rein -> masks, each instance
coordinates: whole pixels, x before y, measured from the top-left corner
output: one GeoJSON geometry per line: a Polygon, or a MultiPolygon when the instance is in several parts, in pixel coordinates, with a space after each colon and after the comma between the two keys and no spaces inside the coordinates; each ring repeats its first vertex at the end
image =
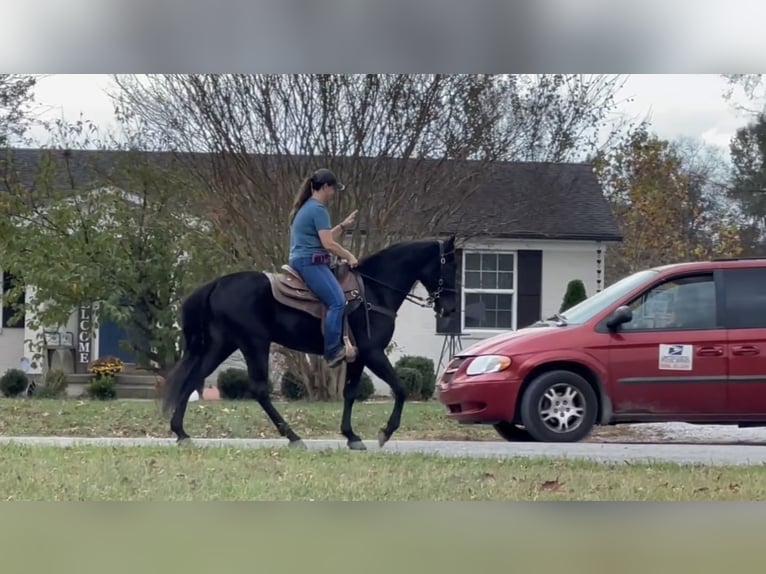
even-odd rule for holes
{"type": "MultiPolygon", "coordinates": [[[[415,295],[408,291],[395,287],[376,278],[355,270],[354,273],[381,286],[392,290],[399,293],[405,293],[405,299],[423,308],[431,308],[439,298],[441,293],[447,291],[457,292],[457,289],[450,289],[443,287],[444,279],[442,273],[443,266],[446,264],[446,256],[455,252],[444,253],[444,244],[443,240],[439,240],[440,260],[440,269],[437,289],[433,293],[429,292],[429,297],[422,297],[415,295]]],[[[378,310],[382,310],[364,301],[368,310],[374,307],[378,310]]],[[[394,317],[397,315],[386,309],[382,311],[394,317]]]]}

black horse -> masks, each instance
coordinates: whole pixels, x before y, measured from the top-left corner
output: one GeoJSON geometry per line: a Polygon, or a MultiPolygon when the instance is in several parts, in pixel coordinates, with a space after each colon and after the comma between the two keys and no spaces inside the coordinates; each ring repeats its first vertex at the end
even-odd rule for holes
{"type": "MultiPolygon", "coordinates": [[[[196,289],[183,303],[181,320],[184,337],[183,356],[167,378],[162,408],[179,443],[189,438],[182,425],[189,397],[218,366],[238,348],[246,361],[251,392],[280,433],[292,447],[306,448],[301,438],[282,417],[270,400],[267,383],[271,342],[301,352],[322,355],[323,341],[321,320],[305,312],[283,304],[275,299],[268,275],[257,270],[222,276],[196,289]]],[[[392,339],[397,311],[406,299],[413,300],[412,288],[418,281],[427,289],[429,296],[422,305],[433,307],[437,315],[446,317],[455,311],[455,236],[445,240],[422,240],[397,243],[362,259],[354,272],[361,288],[363,302],[351,310],[347,310],[347,320],[358,350],[355,359],[347,364],[341,431],[350,449],[365,450],[363,441],[351,428],[351,410],[356,398],[363,369],[367,367],[390,386],[394,400],[394,406],[385,427],[381,428],[378,437],[380,447],[385,444],[399,427],[405,398],[405,391],[385,353],[385,349],[392,339]]]]}

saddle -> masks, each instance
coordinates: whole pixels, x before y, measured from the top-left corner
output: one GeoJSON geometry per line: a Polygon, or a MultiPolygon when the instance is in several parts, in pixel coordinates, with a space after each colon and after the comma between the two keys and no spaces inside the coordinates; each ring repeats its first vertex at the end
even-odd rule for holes
{"type": "MultiPolygon", "coordinates": [[[[308,314],[320,320],[323,335],[324,329],[327,307],[308,287],[297,272],[288,265],[283,265],[280,273],[266,273],[270,282],[273,296],[279,303],[308,314]]],[[[344,293],[346,305],[343,322],[343,339],[346,350],[346,362],[351,362],[355,359],[357,351],[353,335],[348,324],[347,316],[362,303],[363,286],[360,279],[351,269],[347,263],[340,263],[331,268],[339,283],[344,293]]]]}

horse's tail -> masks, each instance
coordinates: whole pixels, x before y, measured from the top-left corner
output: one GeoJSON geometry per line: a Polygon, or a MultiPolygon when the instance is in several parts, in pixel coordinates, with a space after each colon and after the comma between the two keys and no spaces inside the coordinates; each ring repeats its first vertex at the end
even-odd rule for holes
{"type": "Polygon", "coordinates": [[[210,306],[210,297],[216,286],[217,281],[211,281],[194,291],[183,303],[181,309],[181,321],[184,343],[182,355],[179,361],[170,372],[165,382],[162,406],[162,413],[167,419],[171,416],[185,392],[189,391],[187,387],[196,382],[192,375],[195,370],[199,370],[207,349],[209,333],[207,322],[210,306]]]}

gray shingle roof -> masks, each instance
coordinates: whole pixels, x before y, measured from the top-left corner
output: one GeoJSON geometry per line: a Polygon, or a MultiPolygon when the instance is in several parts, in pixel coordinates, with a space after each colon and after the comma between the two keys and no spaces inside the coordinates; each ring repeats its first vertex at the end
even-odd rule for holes
{"type": "MultiPolygon", "coordinates": [[[[472,237],[621,241],[622,237],[616,219],[603,195],[601,187],[590,165],[573,163],[504,162],[495,164],[482,172],[482,180],[460,210],[444,223],[442,232],[462,234],[469,230],[472,237]]],[[[27,149],[12,150],[13,169],[25,185],[32,185],[39,161],[48,153],[55,159],[56,178],[62,186],[70,187],[72,180],[77,188],[86,187],[93,179],[93,170],[119,181],[119,160],[126,152],[110,151],[27,149]],[[69,154],[69,167],[63,161],[65,152],[69,154]]],[[[167,166],[175,161],[172,152],[151,152],[150,156],[159,164],[167,166]]],[[[450,200],[450,193],[464,193],[464,191],[446,189],[433,191],[432,197],[441,202],[450,200]]],[[[331,168],[344,180],[343,158],[333,160],[331,168]]],[[[401,217],[412,220],[414,208],[403,205],[401,217]]],[[[203,159],[205,154],[192,154],[203,159]]],[[[302,158],[292,158],[300,162],[302,158]]]]}

